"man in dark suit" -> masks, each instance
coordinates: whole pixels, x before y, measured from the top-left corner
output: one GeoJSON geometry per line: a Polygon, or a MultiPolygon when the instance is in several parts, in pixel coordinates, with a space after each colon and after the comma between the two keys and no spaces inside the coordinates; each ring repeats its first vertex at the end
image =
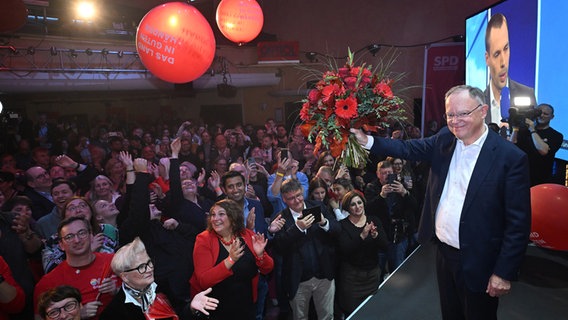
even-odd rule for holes
{"type": "Polygon", "coordinates": [[[438,247],[437,262],[437,275],[443,319],[496,319],[498,297],[508,293],[511,286],[510,281],[515,280],[528,242],[530,229],[530,198],[528,162],[526,154],[488,128],[484,121],[488,108],[484,101],[482,90],[468,86],[457,86],[447,92],[445,100],[445,116],[448,126],[432,137],[407,141],[366,136],[361,130],[351,129],[359,143],[370,149],[371,153],[394,156],[410,160],[424,160],[432,164],[429,177],[419,231],[419,240],[422,244],[434,237],[438,247]]]}
{"type": "Polygon", "coordinates": [[[275,249],[282,257],[282,284],[289,300],[294,319],[307,319],[310,301],[313,296],[318,319],[333,319],[335,286],[334,278],[335,274],[335,258],[333,237],[341,232],[341,227],[335,219],[325,208],[320,201],[304,201],[303,187],[297,179],[288,179],[281,185],[281,195],[287,207],[275,216],[285,219],[285,223],[281,230],[274,235],[273,244],[275,249]],[[313,207],[320,207],[319,213],[307,214],[304,218],[302,210],[313,207]]]}
{"type": "Polygon", "coordinates": [[[506,98],[509,102],[508,106],[515,106],[514,97],[526,97],[530,98],[530,106],[536,106],[536,101],[534,89],[519,83],[509,78],[509,68],[510,48],[507,22],[505,17],[502,13],[497,13],[491,17],[486,28],[485,43],[486,51],[485,55],[486,63],[490,70],[490,82],[484,93],[485,101],[490,106],[486,119],[486,123],[496,123],[501,127],[501,120],[507,117],[509,111],[501,109],[502,95],[509,94],[506,98]]]}

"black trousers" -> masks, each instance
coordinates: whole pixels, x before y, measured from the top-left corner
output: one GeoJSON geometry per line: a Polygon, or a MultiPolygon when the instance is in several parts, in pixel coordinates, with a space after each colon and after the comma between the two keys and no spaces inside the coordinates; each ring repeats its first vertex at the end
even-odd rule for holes
{"type": "Polygon", "coordinates": [[[461,266],[461,257],[460,250],[440,242],[439,241],[436,260],[437,266],[437,278],[443,320],[497,320],[498,298],[489,296],[486,292],[473,292],[466,287],[461,266]]]}

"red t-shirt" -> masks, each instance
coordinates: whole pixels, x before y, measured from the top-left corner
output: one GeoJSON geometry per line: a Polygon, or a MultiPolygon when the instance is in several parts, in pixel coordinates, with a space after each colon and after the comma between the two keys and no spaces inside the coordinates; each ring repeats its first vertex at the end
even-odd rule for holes
{"type": "MultiPolygon", "coordinates": [[[[37,284],[34,291],[34,299],[35,313],[38,313],[37,305],[39,296],[44,292],[52,288],[62,285],[68,285],[77,288],[80,292],[82,296],[82,305],[90,302],[95,301],[99,292],[98,287],[102,279],[104,271],[109,270],[112,277],[117,278],[117,288],[121,287],[121,281],[112,272],[109,266],[114,254],[102,253],[96,252],[94,261],[87,265],[77,268],[69,266],[66,260],[64,261],[50,272],[43,276],[37,284]]],[[[97,319],[104,308],[109,304],[114,295],[108,294],[101,294],[98,300],[103,304],[97,309],[97,316],[93,319],[97,319]]]]}

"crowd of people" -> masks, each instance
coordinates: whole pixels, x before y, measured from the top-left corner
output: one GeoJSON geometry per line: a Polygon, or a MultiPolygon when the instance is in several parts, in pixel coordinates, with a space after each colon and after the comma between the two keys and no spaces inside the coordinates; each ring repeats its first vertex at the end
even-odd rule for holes
{"type": "MultiPolygon", "coordinates": [[[[306,319],[343,319],[353,312],[404,260],[417,245],[418,222],[424,205],[431,163],[422,157],[406,157],[396,152],[389,158],[387,153],[372,152],[366,167],[357,169],[346,167],[326,149],[314,154],[315,146],[304,138],[299,126],[288,128],[269,119],[262,126],[238,125],[228,128],[219,123],[212,126],[185,120],[180,126],[164,124],[126,127],[112,122],[96,123],[90,133],[75,123],[52,124],[43,114],[37,124],[14,131],[4,140],[0,176],[0,319],[61,319],[68,314],[74,319],[126,319],[143,317],[193,319],[205,315],[212,319],[264,319],[267,304],[277,305],[281,318],[306,319]]],[[[415,126],[396,123],[383,133],[384,140],[401,141],[420,138],[420,130],[415,126]]],[[[437,135],[433,125],[427,133],[437,135]]]]}
{"type": "MultiPolygon", "coordinates": [[[[314,155],[314,145],[303,136],[298,126],[290,128],[268,119],[263,126],[242,125],[226,128],[221,124],[211,126],[185,121],[178,125],[132,126],[129,130],[111,123],[98,123],[89,134],[78,124],[60,123],[53,125],[43,113],[29,134],[22,130],[8,139],[1,156],[0,197],[3,218],[0,254],[6,260],[8,272],[2,274],[18,293],[19,304],[10,303],[11,308],[1,311],[5,317],[56,319],[63,314],[77,313],[82,319],[113,319],[157,310],[152,301],[163,301],[171,315],[189,319],[200,313],[209,313],[210,319],[225,319],[229,316],[245,319],[263,319],[267,304],[278,305],[282,319],[289,315],[300,320],[316,313],[320,319],[342,318],[351,313],[406,256],[416,244],[413,234],[417,226],[421,190],[428,167],[400,159],[375,159],[364,169],[347,168],[325,150],[314,155]],[[202,297],[194,308],[190,301],[193,296],[202,297]]],[[[399,126],[390,131],[395,139],[420,135],[414,126],[399,126]]]]}

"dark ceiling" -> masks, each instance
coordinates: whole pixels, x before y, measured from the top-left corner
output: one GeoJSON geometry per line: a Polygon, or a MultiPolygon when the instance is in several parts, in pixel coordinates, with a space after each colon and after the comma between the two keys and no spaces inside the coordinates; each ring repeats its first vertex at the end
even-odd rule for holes
{"type": "MultiPolygon", "coordinates": [[[[27,5],[29,14],[36,17],[35,19],[28,19],[28,23],[16,32],[27,34],[61,36],[78,38],[101,39],[134,40],[137,26],[146,13],[156,6],[173,1],[157,0],[99,0],[97,5],[105,10],[100,10],[99,21],[90,25],[79,25],[74,22],[69,10],[70,0],[48,0],[49,7],[27,5]],[[58,19],[56,20],[43,20],[44,15],[58,19]]],[[[210,23],[215,34],[216,41],[218,45],[233,44],[222,36],[216,25],[215,16],[216,10],[219,0],[198,0],[194,1],[185,1],[198,9],[210,23]]],[[[274,35],[262,33],[255,40],[247,44],[253,46],[259,41],[268,41],[277,40],[274,35]]]]}

